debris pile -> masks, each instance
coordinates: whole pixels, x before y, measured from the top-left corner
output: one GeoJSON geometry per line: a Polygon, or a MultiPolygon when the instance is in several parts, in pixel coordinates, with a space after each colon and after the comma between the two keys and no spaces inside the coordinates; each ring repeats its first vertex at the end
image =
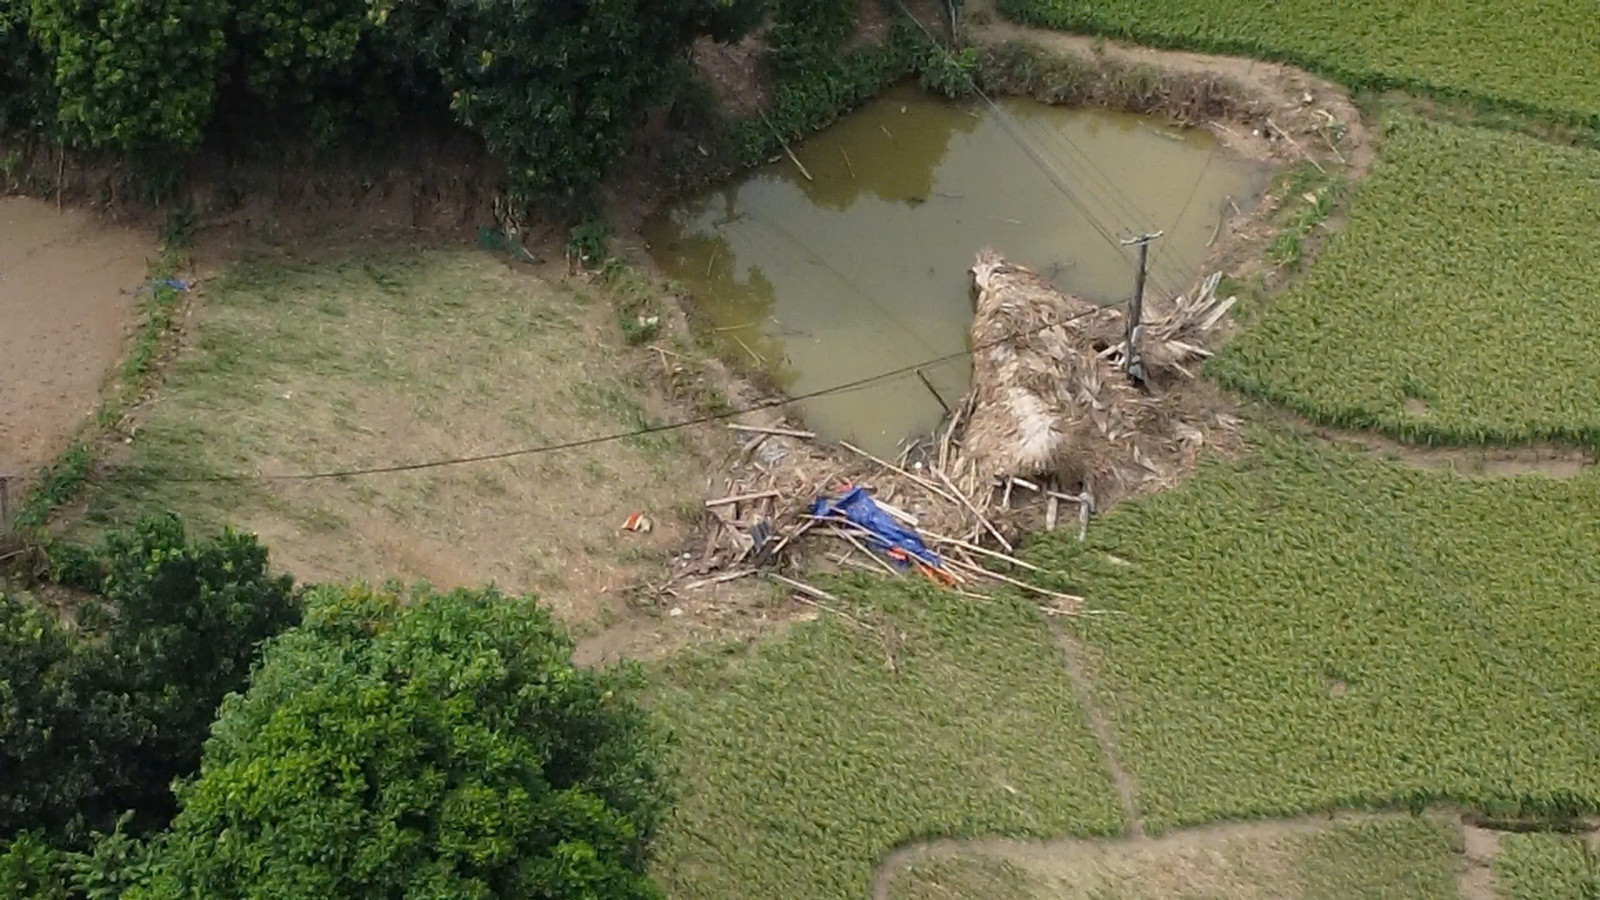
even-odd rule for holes
{"type": "Polygon", "coordinates": [[[1032,593],[1051,614],[1075,614],[1081,598],[1031,583],[1021,575],[1037,568],[1016,557],[1013,543],[1027,531],[1056,528],[1060,504],[1076,506],[1080,540],[1092,514],[1125,497],[1170,485],[1193,465],[1202,447],[1225,440],[1237,430],[1237,419],[1214,411],[1204,391],[1196,392],[1192,366],[1210,354],[1207,342],[1235,301],[1215,297],[1218,275],[1207,278],[1191,296],[1149,303],[1138,343],[1145,376],[1138,384],[1122,369],[1127,350],[1125,312],[1063,293],[1036,273],[985,249],[971,269],[978,294],[972,332],[974,369],[971,389],[934,437],[906,444],[895,461],[878,457],[845,442],[832,447],[778,421],[729,425],[748,438],[728,468],[721,494],[706,502],[708,526],[704,545],[660,591],[673,594],[766,571],[809,603],[829,596],[774,572],[801,545],[840,567],[867,569],[895,577],[919,574],[962,593],[1004,583],[1032,593]]]}

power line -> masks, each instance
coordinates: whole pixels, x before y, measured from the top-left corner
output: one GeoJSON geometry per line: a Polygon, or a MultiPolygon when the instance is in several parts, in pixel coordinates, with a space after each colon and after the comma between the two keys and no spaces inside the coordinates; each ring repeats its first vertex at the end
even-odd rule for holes
{"type": "MultiPolygon", "coordinates": [[[[1198,192],[1199,187],[1222,145],[1222,141],[1217,138],[1206,158],[1205,162],[1200,170],[1183,205],[1167,230],[1170,233],[1175,233],[1176,227],[1187,212],[1198,192]]],[[[1251,58],[1242,83],[1249,84],[1256,60],[1251,58]]],[[[1158,247],[1155,261],[1159,262],[1163,254],[1163,248],[1158,247]]],[[[1181,257],[1179,261],[1193,268],[1198,268],[1181,257]]]]}
{"type": "Polygon", "coordinates": [[[578,449],[631,438],[653,435],[716,422],[741,415],[831,395],[850,392],[876,383],[915,375],[916,370],[954,361],[1021,337],[1029,336],[1101,312],[1103,308],[1096,308],[1002,339],[825,388],[763,402],[744,407],[663,424],[587,438],[475,455],[371,467],[351,468],[304,473],[268,474],[237,474],[165,478],[169,483],[234,483],[254,481],[309,481],[414,471],[498,460],[578,449]]]}
{"type": "MultiPolygon", "coordinates": [[[[960,70],[969,87],[987,104],[1006,130],[1063,194],[1086,218],[1097,233],[1119,252],[1126,256],[1122,243],[1101,225],[1092,211],[1067,183],[1065,178],[1023,134],[1024,129],[1012,121],[1012,117],[985,92],[970,74],[960,70]]],[[[916,25],[932,46],[950,62],[954,63],[953,57],[923,23],[913,15],[902,0],[896,0],[902,13],[916,25]]],[[[1057,136],[1069,143],[1094,171],[1099,171],[1087,154],[1065,135],[1057,136]]],[[[1118,196],[1118,190],[1113,181],[1100,172],[1099,176],[1114,199],[1118,196]]],[[[1093,197],[1115,217],[1116,213],[1111,204],[1098,194],[1093,197]]],[[[1180,292],[1169,283],[1161,283],[1160,287],[1176,297],[1180,292]]],[[[1093,178],[1085,178],[1085,188],[1093,192],[1093,178]]],[[[1125,199],[1122,204],[1124,213],[1133,205],[1125,199]]],[[[1134,219],[1136,226],[1142,214],[1135,212],[1134,219]]]]}
{"type": "MultiPolygon", "coordinates": [[[[1100,223],[1099,219],[1067,182],[1062,173],[1023,135],[1022,130],[1002,108],[980,88],[972,77],[963,71],[963,76],[969,86],[994,112],[999,122],[1052,183],[1084,216],[1093,229],[1112,247],[1122,254],[1126,254],[1119,240],[1100,223]]],[[[902,0],[897,0],[902,11],[922,32],[936,50],[944,55],[948,61],[954,62],[948,51],[931,33],[923,23],[910,13],[902,0]]]]}

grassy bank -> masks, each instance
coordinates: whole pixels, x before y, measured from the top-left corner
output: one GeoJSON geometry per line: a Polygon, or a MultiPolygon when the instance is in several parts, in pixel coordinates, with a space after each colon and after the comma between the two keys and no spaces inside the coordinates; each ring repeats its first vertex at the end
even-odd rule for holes
{"type": "Polygon", "coordinates": [[[1418,471],[1265,433],[1261,448],[1234,462],[1214,463],[1178,490],[1122,508],[1091,529],[1088,545],[1052,536],[1032,548],[1035,561],[1074,575],[1071,586],[1121,614],[1080,620],[1077,629],[1098,654],[1097,691],[1120,736],[1123,758],[1139,782],[1147,824],[1162,828],[1236,817],[1272,817],[1319,809],[1422,806],[1440,801],[1501,814],[1555,815],[1600,809],[1600,759],[1594,754],[1600,638],[1587,624],[1600,563],[1600,476],[1558,481],[1536,477],[1469,481],[1443,473],[1418,471]]]}
{"type": "Polygon", "coordinates": [[[1002,13],[1029,24],[1104,35],[1144,44],[1287,61],[1326,74],[1358,90],[1400,88],[1556,117],[1600,131],[1600,82],[1592,76],[1600,67],[1600,44],[1592,39],[1593,5],[1585,0],[1498,0],[1474,4],[1397,4],[1383,0],[1314,0],[1283,9],[1243,0],[1116,0],[1086,4],[1075,0],[998,0],[1002,13]]]}
{"type": "Polygon", "coordinates": [[[612,304],[597,285],[574,286],[510,268],[484,253],[390,247],[308,257],[272,254],[240,262],[208,285],[203,305],[158,397],[94,483],[77,527],[84,531],[127,521],[152,508],[175,509],[200,529],[232,524],[255,530],[272,546],[275,560],[303,579],[421,577],[443,586],[496,582],[511,590],[537,590],[559,606],[605,604],[639,566],[655,567],[675,537],[676,510],[697,507],[700,461],[680,434],[660,434],[600,445],[581,453],[532,455],[499,461],[350,478],[307,480],[255,477],[361,468],[456,458],[589,437],[653,424],[669,415],[648,383],[650,356],[626,348],[612,304]],[[618,541],[615,528],[633,510],[648,510],[659,532],[618,541]]]}
{"type": "Polygon", "coordinates": [[[998,599],[983,603],[928,589],[866,580],[835,588],[851,601],[850,620],[830,613],[755,647],[681,657],[660,673],[657,704],[678,733],[684,792],[658,853],[658,875],[671,896],[690,898],[859,898],[865,894],[874,864],[896,845],[929,836],[1001,833],[1038,836],[1114,834],[1123,826],[1114,794],[1067,678],[1053,634],[1031,606],[998,599]]]}
{"type": "Polygon", "coordinates": [[[1316,421],[1353,428],[1375,428],[1403,439],[1426,443],[1517,442],[1551,439],[1600,445],[1600,355],[1600,321],[1590,260],[1600,257],[1600,231],[1582,226],[1600,211],[1600,153],[1551,145],[1524,136],[1396,116],[1388,120],[1383,152],[1354,195],[1345,229],[1331,239],[1304,280],[1286,295],[1275,299],[1258,322],[1231,343],[1208,371],[1226,385],[1284,405],[1316,421]]]}

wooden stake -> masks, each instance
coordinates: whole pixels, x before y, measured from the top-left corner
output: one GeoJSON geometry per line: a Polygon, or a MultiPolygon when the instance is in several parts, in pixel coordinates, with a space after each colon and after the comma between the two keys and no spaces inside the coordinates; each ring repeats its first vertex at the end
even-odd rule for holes
{"type": "Polygon", "coordinates": [[[1312,157],[1301,146],[1288,132],[1278,126],[1272,119],[1268,118],[1265,123],[1287,140],[1296,151],[1322,174],[1326,174],[1326,169],[1312,157]]]}
{"type": "Polygon", "coordinates": [[[1038,567],[1014,557],[957,539],[944,536],[935,533],[923,531],[923,536],[937,542],[946,543],[1008,563],[1030,571],[1043,571],[1038,567]]]}
{"type": "Polygon", "coordinates": [[[946,416],[951,415],[951,408],[924,373],[921,368],[916,368],[915,373],[921,382],[933,396],[940,406],[946,416]]]}
{"type": "Polygon", "coordinates": [[[808,181],[814,181],[814,178],[794,153],[787,142],[775,127],[764,112],[761,116],[780,143],[783,149],[790,159],[808,181]]]}
{"type": "Polygon", "coordinates": [[[797,430],[778,427],[755,426],[736,423],[727,423],[726,427],[731,430],[743,432],[785,436],[803,439],[814,439],[816,436],[814,432],[797,430]]]}
{"type": "Polygon", "coordinates": [[[963,505],[976,517],[978,521],[1000,544],[1009,553],[1013,553],[1014,549],[995,527],[950,480],[941,470],[936,470],[935,473],[951,491],[955,492],[959,502],[963,505]]]}
{"type": "Polygon", "coordinates": [[[741,495],[731,496],[705,501],[706,508],[711,508],[719,506],[779,496],[779,491],[774,489],[741,495]]]}
{"type": "Polygon", "coordinates": [[[1027,591],[1075,603],[1085,602],[1083,597],[1052,591],[981,567],[971,566],[967,564],[955,563],[955,565],[971,569],[978,574],[987,576],[1027,591]]]}
{"type": "Polygon", "coordinates": [[[897,570],[882,559],[847,531],[839,530],[833,530],[833,534],[844,539],[884,570],[892,577],[901,577],[902,573],[897,570]]]}
{"type": "Polygon", "coordinates": [[[840,446],[905,477],[927,490],[952,502],[959,502],[956,497],[951,495],[934,483],[879,458],[845,441],[840,441],[840,446]]]}
{"type": "Polygon", "coordinates": [[[840,602],[838,598],[825,591],[775,573],[768,573],[769,578],[796,591],[816,599],[832,602],[840,602]]]}

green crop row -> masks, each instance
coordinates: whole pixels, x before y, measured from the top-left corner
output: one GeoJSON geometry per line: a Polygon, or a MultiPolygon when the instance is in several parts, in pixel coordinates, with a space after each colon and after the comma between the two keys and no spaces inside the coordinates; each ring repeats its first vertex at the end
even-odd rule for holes
{"type": "Polygon", "coordinates": [[[656,706],[675,728],[683,794],[657,848],[656,876],[671,896],[707,900],[764,897],[798,900],[864,897],[874,865],[895,845],[931,836],[1113,834],[1122,826],[1117,801],[1066,675],[1055,638],[1032,606],[1003,599],[980,602],[904,582],[865,580],[834,588],[851,603],[849,621],[833,613],[791,628],[784,637],[719,655],[705,650],[677,658],[657,672],[656,706]]]}
{"type": "Polygon", "coordinates": [[[1302,283],[1272,304],[1208,369],[1225,385],[1280,403],[1314,420],[1346,427],[1380,429],[1399,438],[1426,443],[1521,442],[1549,439],[1600,445],[1600,295],[1596,291],[1594,262],[1600,253],[1600,152],[1559,147],[1518,135],[1395,116],[1386,122],[1383,152],[1355,194],[1345,228],[1331,239],[1302,283]]]}
{"type": "Polygon", "coordinates": [[[1578,838],[1566,835],[1542,833],[1518,833],[1505,835],[1500,842],[1500,852],[1492,866],[1497,893],[1507,900],[1595,900],[1600,897],[1600,863],[1578,838]]]}
{"type": "Polygon", "coordinates": [[[1596,585],[1600,585],[1600,475],[1469,480],[1445,473],[1420,471],[1266,432],[1257,449],[1237,460],[1213,463],[1179,489],[1127,506],[1091,527],[1088,544],[1050,535],[1029,551],[1034,562],[1072,575],[1066,585],[1119,614],[1082,618],[1076,628],[1099,656],[1095,689],[1115,725],[1123,761],[1137,778],[1146,825],[1167,828],[1217,819],[1273,817],[1320,809],[1423,806],[1448,802],[1498,815],[1562,815],[1600,811],[1600,679],[1600,632],[1592,627],[1596,585]]]}
{"type": "Polygon", "coordinates": [[[1595,8],[1591,0],[1484,0],[1474,3],[1398,3],[1393,0],[1310,0],[1288,5],[1236,0],[999,0],[999,9],[1008,16],[1034,25],[1093,33],[1153,45],[1285,60],[1325,74],[1357,89],[1405,89],[1552,116],[1600,130],[1600,43],[1594,39],[1595,8]]]}

